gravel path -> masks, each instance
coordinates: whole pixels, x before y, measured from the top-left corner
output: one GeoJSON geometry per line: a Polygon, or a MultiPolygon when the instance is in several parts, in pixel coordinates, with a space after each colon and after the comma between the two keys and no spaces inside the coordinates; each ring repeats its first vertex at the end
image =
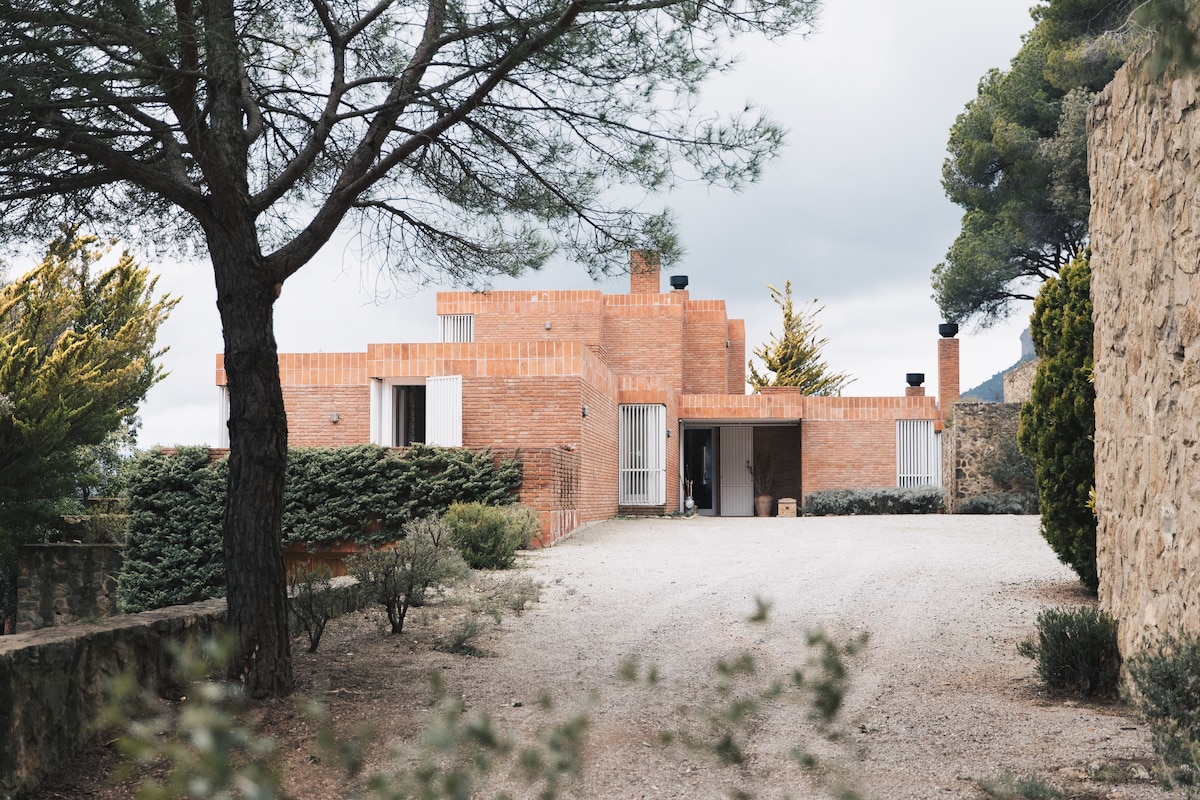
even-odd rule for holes
{"type": "Polygon", "coordinates": [[[520,618],[507,619],[492,658],[459,661],[448,678],[472,708],[488,710],[508,730],[537,724],[536,695],[545,690],[565,708],[587,704],[592,722],[587,764],[579,796],[599,798],[719,798],[743,787],[765,797],[826,797],[813,778],[787,757],[797,741],[836,766],[818,774],[825,782],[847,782],[873,798],[980,798],[979,781],[1003,774],[1035,775],[1075,798],[1171,798],[1147,779],[1144,768],[1153,762],[1145,726],[1117,706],[1083,704],[1042,696],[1029,661],[1016,654],[1016,643],[1032,634],[1037,613],[1044,607],[1088,602],[1070,571],[1058,563],[1037,533],[1037,517],[898,516],[849,518],[617,520],[588,528],[556,547],[529,555],[528,566],[545,587],[541,600],[520,618]],[[659,730],[681,726],[678,706],[713,702],[714,661],[750,651],[767,675],[786,677],[809,658],[805,632],[820,627],[840,641],[868,632],[869,645],[852,662],[852,685],[839,724],[846,735],[837,743],[823,741],[798,706],[777,700],[756,718],[745,767],[721,769],[695,751],[655,744],[659,730]],[[625,684],[616,677],[618,665],[631,656],[656,667],[663,680],[655,687],[625,684]],[[758,596],[773,604],[766,624],[749,623],[758,596]]]}

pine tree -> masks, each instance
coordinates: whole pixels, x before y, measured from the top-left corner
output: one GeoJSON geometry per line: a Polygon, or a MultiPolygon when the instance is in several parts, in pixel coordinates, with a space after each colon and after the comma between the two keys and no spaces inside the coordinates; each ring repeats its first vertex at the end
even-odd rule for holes
{"type": "Polygon", "coordinates": [[[764,372],[758,372],[753,359],[749,362],[750,376],[748,382],[757,390],[765,386],[799,386],[805,395],[836,396],[853,380],[847,373],[835,373],[821,357],[821,351],[828,341],[827,337],[818,337],[820,326],[815,317],[824,307],[815,305],[816,301],[797,313],[793,307],[790,279],[782,292],[768,284],[773,300],[780,308],[783,316],[783,333],[753,350],[753,354],[764,363],[764,372]]]}

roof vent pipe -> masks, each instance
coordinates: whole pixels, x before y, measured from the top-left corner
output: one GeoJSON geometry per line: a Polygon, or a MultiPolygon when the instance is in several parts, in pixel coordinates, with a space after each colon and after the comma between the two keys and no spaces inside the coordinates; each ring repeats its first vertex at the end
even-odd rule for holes
{"type": "Polygon", "coordinates": [[[906,373],[906,381],[909,386],[916,387],[922,385],[925,379],[924,373],[906,373]]]}
{"type": "Polygon", "coordinates": [[[675,275],[670,277],[670,284],[673,290],[682,290],[687,288],[689,281],[687,275],[675,275]]]}

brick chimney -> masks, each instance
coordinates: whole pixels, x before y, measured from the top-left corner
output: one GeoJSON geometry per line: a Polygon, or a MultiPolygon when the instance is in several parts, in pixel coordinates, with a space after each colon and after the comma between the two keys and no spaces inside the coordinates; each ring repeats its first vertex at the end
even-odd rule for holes
{"type": "Polygon", "coordinates": [[[906,379],[905,396],[910,397],[921,397],[925,396],[925,389],[922,385],[925,379],[924,373],[906,373],[906,379]]]}
{"type": "Polygon", "coordinates": [[[958,332],[958,325],[953,323],[942,323],[938,329],[941,337],[938,342],[938,406],[943,422],[951,405],[960,398],[960,366],[959,341],[955,337],[958,332]]]}
{"type": "Polygon", "coordinates": [[[659,255],[656,251],[639,250],[631,250],[630,255],[630,294],[661,294],[660,263],[659,255]]]}

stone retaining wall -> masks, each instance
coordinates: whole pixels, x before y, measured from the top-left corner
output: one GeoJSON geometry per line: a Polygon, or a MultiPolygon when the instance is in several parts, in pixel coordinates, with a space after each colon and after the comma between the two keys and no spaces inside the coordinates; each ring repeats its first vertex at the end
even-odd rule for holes
{"type": "Polygon", "coordinates": [[[144,686],[161,687],[167,682],[170,664],[165,644],[216,633],[226,618],[224,599],[128,615],[115,616],[98,622],[50,628],[0,637],[0,758],[0,798],[10,798],[36,787],[44,777],[63,765],[86,735],[105,702],[104,688],[108,680],[126,671],[133,673],[144,686]]]}
{"type": "Polygon", "coordinates": [[[1102,606],[1118,620],[1121,651],[1126,656],[1162,633],[1200,632],[1200,249],[1200,107],[1195,76],[1152,82],[1131,65],[1120,70],[1092,107],[1089,122],[1089,174],[1092,192],[1090,227],[1095,366],[1099,597],[1102,606]]]}
{"type": "Polygon", "coordinates": [[[964,500],[980,495],[1002,491],[990,476],[991,462],[1001,454],[1003,440],[1015,442],[1020,408],[1020,404],[971,402],[957,402],[952,405],[942,435],[943,465],[943,480],[946,490],[947,513],[956,513],[964,500]]]}
{"type": "Polygon", "coordinates": [[[116,584],[123,559],[120,546],[112,544],[56,544],[23,545],[18,548],[18,570],[16,632],[21,632],[71,623],[84,619],[99,619],[117,613],[116,584]]]}

